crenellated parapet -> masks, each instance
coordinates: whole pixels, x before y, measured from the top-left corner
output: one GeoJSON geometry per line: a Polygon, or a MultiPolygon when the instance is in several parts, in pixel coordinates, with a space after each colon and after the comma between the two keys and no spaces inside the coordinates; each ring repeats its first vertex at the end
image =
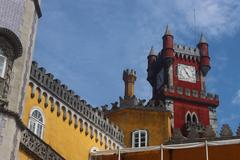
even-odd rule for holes
{"type": "Polygon", "coordinates": [[[90,136],[92,139],[94,136],[96,141],[100,140],[100,144],[104,144],[108,147],[113,146],[122,148],[123,144],[123,138],[124,138],[122,130],[117,126],[109,121],[104,115],[103,111],[97,108],[94,108],[83,99],[79,96],[74,93],[74,91],[70,90],[67,85],[61,83],[60,79],[54,79],[54,76],[50,73],[46,73],[46,69],[42,67],[38,67],[37,62],[33,62],[32,65],[29,85],[31,86],[31,98],[35,98],[35,92],[38,91],[39,93],[37,99],[40,104],[44,99],[44,105],[47,109],[48,106],[52,112],[56,109],[57,111],[57,116],[62,115],[63,120],[66,120],[69,116],[68,120],[69,124],[74,124],[75,129],[80,125],[80,132],[85,131],[85,134],[90,136]]]}
{"type": "Polygon", "coordinates": [[[200,52],[198,48],[195,48],[184,45],[176,44],[175,43],[173,48],[175,53],[175,56],[187,59],[188,60],[200,61],[200,52]]]}
{"type": "Polygon", "coordinates": [[[204,91],[200,91],[200,92],[197,90],[186,88],[175,86],[171,86],[169,87],[165,85],[163,88],[163,92],[164,96],[169,97],[175,98],[178,99],[183,99],[187,101],[193,101],[198,103],[209,104],[211,106],[218,106],[219,102],[219,96],[217,94],[207,93],[204,91]]]}
{"type": "Polygon", "coordinates": [[[130,109],[136,109],[148,111],[155,111],[164,112],[168,112],[168,111],[165,106],[165,104],[161,101],[159,101],[156,105],[155,101],[151,100],[150,99],[147,103],[145,99],[139,99],[135,97],[134,97],[133,101],[136,101],[133,103],[129,102],[125,102],[123,98],[121,97],[119,97],[119,101],[120,103],[117,102],[111,103],[111,107],[106,106],[102,106],[102,110],[103,110],[105,115],[109,114],[113,112],[118,111],[120,110],[129,108],[130,109]]]}

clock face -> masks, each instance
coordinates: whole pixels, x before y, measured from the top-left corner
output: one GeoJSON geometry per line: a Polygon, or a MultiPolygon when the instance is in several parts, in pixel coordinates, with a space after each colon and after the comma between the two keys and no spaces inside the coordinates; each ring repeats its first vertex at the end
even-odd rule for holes
{"type": "Polygon", "coordinates": [[[184,81],[190,82],[192,83],[196,83],[196,71],[194,66],[190,66],[182,64],[178,64],[177,70],[178,72],[178,79],[184,81]]]}
{"type": "Polygon", "coordinates": [[[159,73],[157,75],[157,89],[159,89],[162,85],[164,81],[164,73],[162,68],[159,73]]]}

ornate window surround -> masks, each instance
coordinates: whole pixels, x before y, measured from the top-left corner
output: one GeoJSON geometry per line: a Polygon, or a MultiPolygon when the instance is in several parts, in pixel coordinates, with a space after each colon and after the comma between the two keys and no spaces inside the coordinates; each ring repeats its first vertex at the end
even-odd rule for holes
{"type": "Polygon", "coordinates": [[[7,98],[10,87],[10,82],[12,78],[12,72],[13,64],[15,59],[21,56],[23,51],[21,42],[20,40],[15,33],[10,30],[9,29],[0,27],[0,46],[1,52],[0,54],[3,59],[2,70],[0,74],[0,101],[5,102],[3,103],[7,104],[7,98]]]}
{"type": "Polygon", "coordinates": [[[148,134],[147,130],[137,130],[133,132],[132,133],[132,148],[137,148],[146,147],[148,143],[148,134]],[[144,140],[141,139],[144,138],[144,140]],[[144,144],[144,145],[141,144],[145,143],[144,144]],[[143,134],[143,138],[142,136],[143,134]]]}
{"type": "Polygon", "coordinates": [[[43,111],[42,112],[41,108],[37,107],[33,107],[30,113],[29,118],[28,128],[35,134],[42,139],[43,139],[44,130],[45,126],[45,117],[43,111]],[[42,120],[42,122],[37,119],[34,116],[33,118],[33,114],[35,111],[39,112],[41,116],[42,120]],[[41,127],[41,132],[39,136],[37,132],[38,127],[41,127]],[[34,130],[31,130],[31,123],[34,123],[35,125],[34,130]]]}

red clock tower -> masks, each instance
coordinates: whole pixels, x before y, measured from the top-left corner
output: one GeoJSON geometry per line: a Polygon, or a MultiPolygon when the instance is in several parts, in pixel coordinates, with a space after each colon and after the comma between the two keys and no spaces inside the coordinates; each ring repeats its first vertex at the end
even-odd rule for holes
{"type": "Polygon", "coordinates": [[[163,48],[157,55],[154,51],[152,47],[148,58],[148,75],[147,79],[151,85],[153,94],[152,101],[157,105],[164,107],[172,113],[172,128],[179,128],[185,136],[194,127],[200,135],[203,132],[206,126],[211,126],[215,131],[217,127],[217,123],[216,108],[219,104],[219,100],[217,95],[206,92],[205,82],[205,78],[210,68],[210,59],[208,51],[208,42],[202,34],[196,48],[189,47],[184,45],[175,44],[173,35],[167,26],[164,36],[162,37],[163,41],[163,48]]]}

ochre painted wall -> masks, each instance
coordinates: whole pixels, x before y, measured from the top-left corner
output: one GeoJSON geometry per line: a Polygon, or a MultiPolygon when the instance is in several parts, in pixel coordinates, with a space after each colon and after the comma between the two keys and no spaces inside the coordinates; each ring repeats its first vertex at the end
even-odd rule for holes
{"type": "Polygon", "coordinates": [[[185,116],[188,111],[191,113],[195,112],[197,116],[200,123],[206,125],[206,126],[209,125],[209,110],[207,105],[199,104],[196,103],[196,104],[184,101],[179,100],[175,100],[174,103],[174,128],[177,128],[184,129],[185,120],[185,116]]]}
{"type": "MultiPolygon", "coordinates": [[[[44,107],[45,96],[39,104],[38,99],[39,93],[36,89],[35,95],[32,99],[30,95],[32,87],[28,86],[27,91],[24,109],[24,113],[22,118],[25,125],[28,126],[29,118],[31,110],[35,107],[39,108],[43,111],[45,120],[45,124],[43,136],[43,140],[67,160],[88,160],[89,152],[92,147],[96,147],[99,149],[104,149],[105,144],[100,145],[100,141],[96,142],[94,136],[91,140],[90,135],[91,134],[85,135],[85,131],[80,132],[80,121],[77,128],[74,127],[74,121],[69,125],[69,118],[67,113],[67,119],[63,121],[63,113],[59,116],[57,116],[57,105],[52,113],[50,109],[51,104],[49,101],[48,107],[44,107]]],[[[24,160],[28,159],[24,152],[20,150],[19,154],[20,160],[24,160]]]]}
{"type": "Polygon", "coordinates": [[[30,154],[25,151],[20,147],[19,152],[19,159],[22,160],[34,160],[34,158],[30,155],[32,154],[30,154]]]}
{"type": "Polygon", "coordinates": [[[162,112],[154,110],[150,110],[138,108],[125,108],[114,112],[109,113],[107,116],[108,118],[122,129],[124,133],[124,142],[127,147],[132,147],[132,143],[131,136],[132,132],[138,130],[142,129],[146,129],[148,132],[148,144],[149,146],[158,145],[162,144],[164,141],[168,141],[170,139],[171,135],[170,117],[170,113],[168,112],[162,112]]]}

